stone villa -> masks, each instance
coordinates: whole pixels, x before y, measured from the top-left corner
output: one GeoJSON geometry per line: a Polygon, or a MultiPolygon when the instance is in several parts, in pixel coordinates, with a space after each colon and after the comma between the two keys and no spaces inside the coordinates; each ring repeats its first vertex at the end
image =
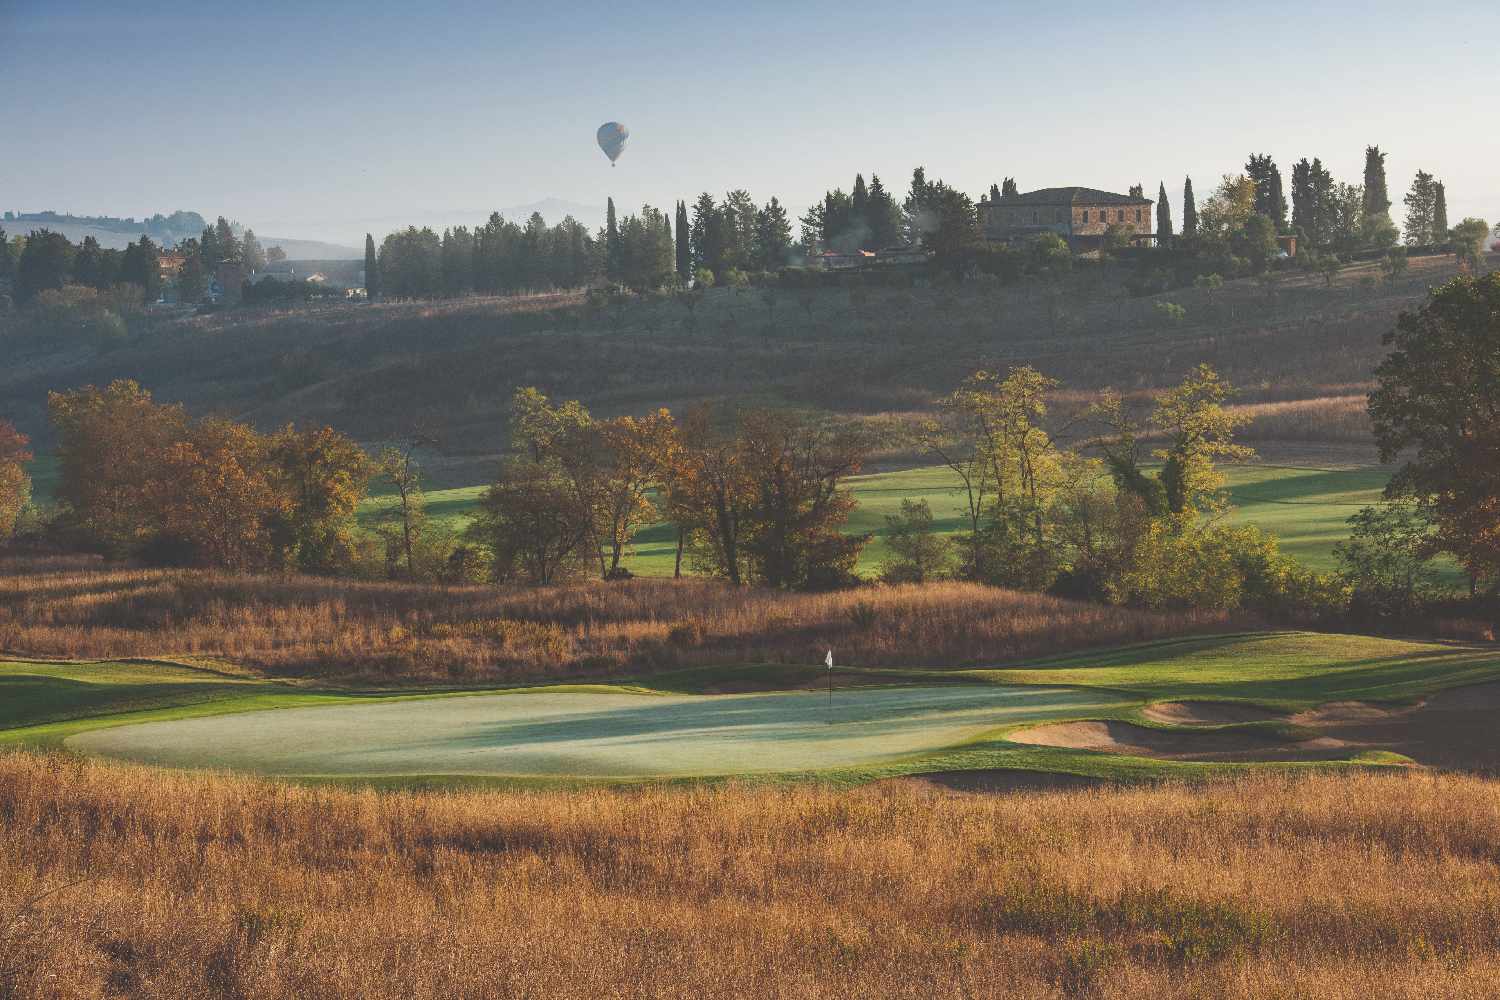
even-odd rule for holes
{"type": "Polygon", "coordinates": [[[1066,239],[1075,252],[1097,249],[1108,227],[1119,224],[1128,227],[1135,242],[1151,242],[1155,233],[1154,202],[1150,199],[1077,186],[1040,189],[995,201],[981,200],[978,207],[982,231],[987,239],[1006,242],[1045,232],[1052,232],[1066,239]]]}

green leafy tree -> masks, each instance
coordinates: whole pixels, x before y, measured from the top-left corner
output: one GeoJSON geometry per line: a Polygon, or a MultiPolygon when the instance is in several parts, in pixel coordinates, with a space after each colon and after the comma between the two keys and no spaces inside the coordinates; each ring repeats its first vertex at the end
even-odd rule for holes
{"type": "Polygon", "coordinates": [[[1432,242],[1435,216],[1436,188],[1433,176],[1419,169],[1410,190],[1404,199],[1406,210],[1404,229],[1405,242],[1409,245],[1422,246],[1432,242]]]}
{"type": "MultiPolygon", "coordinates": [[[[388,235],[383,242],[376,267],[380,277],[380,291],[382,296],[394,300],[432,298],[441,293],[442,249],[441,238],[429,228],[409,227],[405,230],[388,235]]],[[[519,288],[525,276],[518,273],[514,277],[519,288]]]]}
{"type": "Polygon", "coordinates": [[[1223,241],[1228,241],[1241,231],[1254,212],[1256,186],[1251,179],[1243,175],[1224,175],[1218,188],[1205,202],[1197,227],[1201,236],[1223,241]]]}
{"type": "Polygon", "coordinates": [[[185,304],[196,304],[201,302],[207,292],[209,276],[204,265],[202,254],[196,239],[189,238],[179,245],[178,250],[183,256],[183,264],[176,278],[178,301],[185,304]]]}
{"type": "Polygon", "coordinates": [[[819,242],[825,248],[842,252],[850,252],[858,248],[863,240],[863,224],[855,219],[851,197],[839,188],[824,194],[821,219],[822,225],[819,242]]]}
{"type": "Polygon", "coordinates": [[[1452,554],[1469,574],[1475,587],[1486,580],[1492,589],[1500,589],[1500,407],[1500,275],[1498,271],[1483,277],[1460,276],[1435,289],[1419,311],[1401,313],[1394,330],[1384,338],[1392,353],[1375,369],[1379,387],[1370,396],[1370,412],[1383,463],[1407,457],[1385,490],[1389,499],[1411,499],[1430,512],[1437,525],[1438,548],[1452,554]]]}
{"type": "Polygon", "coordinates": [[[14,283],[16,304],[25,305],[42,292],[51,289],[60,289],[70,278],[75,250],[64,235],[44,229],[37,229],[28,236],[16,268],[14,283]]]}
{"type": "Polygon", "coordinates": [[[242,244],[235,234],[233,225],[225,218],[220,215],[213,226],[215,242],[221,258],[221,262],[231,262],[235,264],[243,264],[244,260],[242,244]]]}
{"type": "Polygon", "coordinates": [[[785,210],[774,195],[765,206],[758,211],[755,224],[753,263],[758,270],[778,270],[787,263],[791,252],[792,238],[790,221],[785,210]]]}
{"type": "Polygon", "coordinates": [[[869,450],[868,438],[856,430],[830,427],[826,423],[784,411],[756,410],[742,416],[736,440],[738,463],[748,489],[741,549],[752,579],[774,588],[799,590],[822,589],[854,583],[854,566],[870,535],[845,535],[844,531],[849,515],[858,504],[843,482],[858,473],[869,450]]]}
{"type": "Polygon", "coordinates": [[[885,188],[878,175],[872,174],[866,213],[866,224],[870,234],[869,245],[878,249],[896,245],[900,238],[901,212],[893,197],[885,188]]]}
{"type": "Polygon", "coordinates": [[[1339,183],[1330,191],[1328,233],[1329,245],[1337,251],[1349,253],[1371,244],[1371,237],[1365,234],[1365,224],[1376,220],[1364,214],[1362,187],[1339,183]]]}
{"type": "Polygon", "coordinates": [[[1460,264],[1472,271],[1477,270],[1481,262],[1484,250],[1484,245],[1489,233],[1489,226],[1485,220],[1470,217],[1465,219],[1452,229],[1449,234],[1453,244],[1455,254],[1460,264]]]}
{"type": "Polygon", "coordinates": [[[113,282],[107,266],[104,252],[97,240],[91,235],[85,237],[75,254],[72,267],[72,282],[96,289],[108,288],[113,282]]]}
{"type": "Polygon", "coordinates": [[[1277,233],[1285,228],[1287,219],[1287,203],[1283,193],[1282,178],[1279,169],[1269,154],[1251,154],[1246,166],[1246,174],[1256,185],[1253,211],[1271,220],[1277,233]]]}
{"type": "Polygon", "coordinates": [[[1259,213],[1252,213],[1244,222],[1237,233],[1231,239],[1231,247],[1236,254],[1247,259],[1256,273],[1264,272],[1279,251],[1274,222],[1268,217],[1259,213]]]}
{"type": "Polygon", "coordinates": [[[705,269],[718,275],[725,267],[726,232],[724,216],[712,195],[704,191],[698,198],[693,207],[691,230],[691,243],[695,270],[705,269]]]}
{"type": "Polygon", "coordinates": [[[538,587],[554,584],[585,574],[593,561],[590,549],[593,540],[590,513],[578,497],[569,478],[554,464],[519,456],[505,460],[496,482],[483,494],[466,534],[468,538],[484,546],[491,553],[492,577],[496,582],[521,581],[538,587]]]}
{"type": "Polygon", "coordinates": [[[1334,546],[1334,554],[1340,566],[1340,574],[1352,589],[1352,609],[1358,614],[1382,617],[1400,617],[1418,612],[1424,604],[1441,595],[1442,589],[1433,561],[1438,545],[1433,523],[1425,511],[1415,503],[1399,501],[1365,508],[1348,519],[1350,538],[1334,546]]]}
{"type": "Polygon", "coordinates": [[[354,516],[364,498],[375,467],[363,449],[351,439],[328,427],[300,430],[289,424],[270,438],[267,456],[280,491],[291,500],[278,520],[275,534],[291,565],[307,573],[335,573],[348,571],[355,561],[354,516]]]}
{"type": "Polygon", "coordinates": [[[724,267],[742,269],[752,266],[758,208],[747,191],[739,189],[726,193],[721,207],[725,245],[724,250],[724,267]]]}
{"type": "Polygon", "coordinates": [[[381,510],[377,529],[387,542],[387,562],[389,575],[414,580],[424,575],[417,557],[429,527],[421,467],[414,454],[421,442],[413,438],[398,446],[388,446],[381,451],[375,465],[376,473],[391,486],[394,492],[394,501],[381,510]]]}
{"type": "Polygon", "coordinates": [[[880,576],[887,583],[925,583],[946,578],[953,572],[955,558],[953,540],[934,531],[934,519],[928,500],[903,499],[899,513],[886,516],[885,542],[892,555],[882,563],[880,576]]]}
{"type": "Polygon", "coordinates": [[[1253,449],[1233,443],[1234,432],[1250,418],[1228,410],[1224,405],[1236,390],[1209,365],[1201,364],[1182,384],[1159,397],[1152,419],[1153,425],[1167,436],[1168,444],[1154,453],[1163,464],[1160,474],[1168,510],[1174,513],[1221,510],[1226,502],[1223,490],[1225,480],[1216,463],[1220,461],[1245,461],[1254,457],[1253,449]]]}
{"type": "Polygon", "coordinates": [[[942,404],[948,415],[948,432],[957,443],[935,449],[966,483],[970,507],[971,532],[963,539],[965,576],[989,583],[1042,590],[1051,583],[1062,564],[1053,507],[1066,476],[1064,458],[1045,428],[1049,397],[1059,384],[1028,366],[1014,367],[1004,376],[982,370],[973,374],[942,404]]]}
{"type": "Polygon", "coordinates": [[[161,294],[160,253],[156,245],[147,236],[141,236],[137,242],[128,245],[122,257],[119,278],[121,282],[140,286],[147,303],[155,302],[161,294]]]}
{"type": "Polygon", "coordinates": [[[1305,241],[1314,248],[1322,248],[1331,244],[1334,213],[1333,196],[1334,180],[1318,158],[1309,161],[1305,157],[1292,167],[1292,227],[1301,232],[1305,241]]]}
{"type": "Polygon", "coordinates": [[[241,246],[242,262],[247,272],[257,272],[263,270],[266,265],[266,255],[258,239],[252,230],[247,228],[244,232],[241,246]]]}

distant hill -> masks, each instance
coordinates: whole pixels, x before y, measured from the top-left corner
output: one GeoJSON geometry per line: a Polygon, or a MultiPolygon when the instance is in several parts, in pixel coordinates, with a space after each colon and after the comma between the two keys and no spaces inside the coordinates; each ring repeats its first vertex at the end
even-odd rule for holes
{"type": "Polygon", "coordinates": [[[343,301],[279,310],[231,309],[204,316],[162,312],[135,336],[102,350],[88,341],[19,339],[7,344],[0,326],[0,417],[12,419],[48,450],[47,391],[130,377],[196,413],[222,413],[272,428],[288,421],[327,423],[371,444],[397,437],[419,425],[439,439],[448,455],[490,456],[504,447],[506,418],[513,387],[533,384],[560,398],[579,398],[599,414],[636,413],[706,400],[804,407],[882,422],[925,409],[975,369],[1030,364],[1063,382],[1075,411],[1108,385],[1136,399],[1177,382],[1199,362],[1209,361],[1244,392],[1236,401],[1253,409],[1257,438],[1316,444],[1369,440],[1362,403],[1395,317],[1456,271],[1452,256],[1414,258],[1409,273],[1390,283],[1372,261],[1347,267],[1328,285],[1317,273],[1289,272],[1274,285],[1243,278],[1217,289],[1183,288],[1145,299],[1123,296],[1124,267],[1080,267],[1061,285],[1061,308],[1034,283],[1005,287],[973,282],[952,286],[771,291],[753,296],[716,288],[691,312],[681,300],[648,295],[602,311],[577,292],[431,302],[348,304],[343,301]],[[1156,307],[1166,300],[1186,311],[1175,320],[1156,307]]]}
{"type": "MultiPolygon", "coordinates": [[[[47,229],[61,234],[77,245],[90,235],[105,249],[121,250],[144,235],[159,243],[169,244],[200,235],[206,223],[202,216],[191,212],[179,212],[167,217],[155,216],[146,220],[101,216],[91,217],[49,212],[19,213],[9,219],[0,220],[0,226],[9,236],[24,235],[36,229],[47,229]]],[[[305,260],[345,260],[363,258],[363,249],[315,240],[280,237],[256,233],[262,247],[280,246],[290,258],[305,260]]]]}

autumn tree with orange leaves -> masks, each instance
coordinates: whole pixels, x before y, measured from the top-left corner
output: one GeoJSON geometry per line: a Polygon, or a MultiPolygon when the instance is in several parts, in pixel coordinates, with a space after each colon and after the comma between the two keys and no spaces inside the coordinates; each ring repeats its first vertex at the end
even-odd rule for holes
{"type": "Polygon", "coordinates": [[[60,526],[82,544],[113,557],[138,557],[152,562],[243,570],[299,569],[330,572],[346,567],[353,546],[348,540],[353,511],[363,497],[369,475],[369,461],[355,443],[329,429],[299,431],[290,426],[273,435],[263,435],[250,426],[220,418],[190,419],[180,406],[159,404],[137,383],[121,379],[102,390],[92,386],[49,396],[49,412],[58,438],[60,526]]]}
{"type": "Polygon", "coordinates": [[[30,500],[31,481],[24,465],[33,457],[29,449],[29,438],[7,421],[0,420],[0,542],[8,540],[14,533],[18,519],[30,500]]]}

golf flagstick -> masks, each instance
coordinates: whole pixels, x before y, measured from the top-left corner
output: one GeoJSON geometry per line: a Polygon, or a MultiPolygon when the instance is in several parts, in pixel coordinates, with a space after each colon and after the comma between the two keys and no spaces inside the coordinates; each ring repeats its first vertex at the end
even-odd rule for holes
{"type": "Polygon", "coordinates": [[[832,650],[830,648],[825,658],[825,663],[827,668],[828,686],[828,702],[829,722],[832,723],[832,706],[833,686],[832,671],[834,663],[832,650]]]}

